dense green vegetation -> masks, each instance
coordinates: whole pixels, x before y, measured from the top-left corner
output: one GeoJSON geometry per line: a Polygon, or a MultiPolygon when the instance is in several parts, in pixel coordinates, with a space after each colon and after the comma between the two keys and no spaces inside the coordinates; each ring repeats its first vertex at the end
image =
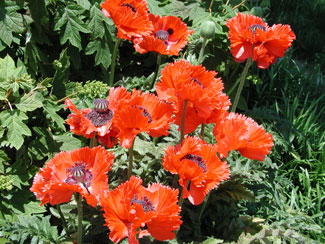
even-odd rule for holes
{"type": "MultiPolygon", "coordinates": [[[[184,222],[179,232],[178,239],[169,243],[325,243],[325,237],[325,96],[324,69],[325,65],[323,20],[325,16],[325,2],[321,0],[305,1],[262,0],[258,1],[215,0],[211,6],[210,1],[148,0],[149,12],[161,15],[173,15],[182,18],[194,32],[180,56],[196,63],[202,42],[199,33],[200,24],[205,20],[213,20],[217,25],[215,37],[208,42],[203,65],[210,70],[216,70],[225,83],[225,91],[232,100],[235,94],[233,86],[238,80],[244,65],[235,63],[230,53],[225,21],[234,16],[237,10],[261,16],[270,24],[277,23],[290,24],[297,37],[292,47],[285,56],[265,70],[258,69],[254,64],[251,68],[238,106],[239,111],[253,118],[273,135],[275,146],[264,162],[249,160],[233,152],[229,158],[232,177],[211,193],[204,212],[200,215],[200,207],[184,202],[184,222]]],[[[56,207],[41,206],[29,189],[35,174],[55,153],[88,145],[86,140],[72,135],[64,121],[68,115],[63,103],[66,97],[71,97],[78,107],[83,108],[90,106],[95,98],[108,96],[108,78],[115,39],[115,27],[113,22],[102,14],[99,0],[43,0],[11,1],[0,1],[0,232],[0,243],[61,243],[66,240],[56,207]]],[[[148,135],[137,137],[134,148],[136,167],[133,171],[147,183],[155,181],[172,185],[173,178],[160,165],[166,145],[178,143],[178,132],[173,126],[170,135],[152,143],[148,135]]],[[[153,75],[157,57],[155,53],[140,54],[135,52],[131,43],[124,40],[120,46],[114,86],[122,85],[129,90],[135,88],[145,90],[153,75]]],[[[100,209],[95,209],[85,206],[85,243],[110,243],[100,209]]],[[[123,173],[127,166],[125,149],[117,147],[113,149],[116,159],[115,164],[109,173],[110,187],[114,188],[121,182],[123,173]]],[[[75,202],[61,205],[71,232],[75,231],[75,202]]],[[[208,125],[205,135],[207,142],[213,142],[212,127],[208,125]]],[[[177,58],[170,56],[162,58],[163,65],[177,58]]],[[[142,242],[153,242],[149,237],[142,242]]]]}

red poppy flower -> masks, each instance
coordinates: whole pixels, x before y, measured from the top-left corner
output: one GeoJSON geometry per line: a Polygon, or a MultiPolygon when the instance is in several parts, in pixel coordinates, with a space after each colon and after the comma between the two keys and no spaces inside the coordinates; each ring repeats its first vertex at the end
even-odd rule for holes
{"type": "Polygon", "coordinates": [[[173,146],[168,146],[165,151],[165,155],[163,159],[163,167],[173,174],[179,174],[179,183],[182,187],[183,191],[183,198],[187,198],[192,204],[197,205],[201,203],[209,192],[211,190],[217,187],[221,181],[228,179],[230,175],[227,163],[220,160],[217,155],[217,146],[208,144],[204,141],[200,139],[192,137],[186,137],[181,145],[173,146]],[[190,185],[189,190],[187,189],[188,181],[190,181],[190,185]]]}
{"type": "Polygon", "coordinates": [[[252,119],[239,114],[234,113],[230,113],[225,118],[215,125],[213,132],[217,142],[218,149],[222,156],[226,158],[228,156],[228,152],[233,150],[237,150],[245,157],[251,159],[255,159],[260,161],[264,161],[265,157],[270,151],[273,145],[273,139],[272,135],[268,133],[259,125],[252,119]]]}
{"type": "Polygon", "coordinates": [[[149,35],[153,28],[151,21],[149,20],[148,13],[147,2],[144,0],[107,0],[101,4],[102,10],[105,16],[112,18],[118,30],[117,35],[118,38],[130,40],[134,37],[138,37],[146,35],[149,35]]]}
{"type": "Polygon", "coordinates": [[[282,25],[280,24],[269,27],[261,18],[250,15],[238,13],[236,17],[227,20],[226,26],[230,29],[228,35],[231,45],[231,52],[236,62],[242,62],[250,57],[257,62],[257,67],[264,69],[275,62],[277,58],[282,57],[287,49],[291,46],[292,42],[296,37],[289,25],[282,25]]]}
{"type": "Polygon", "coordinates": [[[180,208],[177,204],[178,196],[178,191],[176,188],[175,190],[157,183],[150,185],[146,188],[142,186],[142,179],[132,176],[129,181],[122,184],[117,188],[112,191],[107,191],[100,195],[100,203],[103,208],[106,224],[110,230],[109,238],[115,243],[121,241],[123,238],[128,237],[128,243],[133,244],[138,244],[138,242],[135,235],[139,234],[139,238],[150,234],[159,241],[175,239],[175,235],[174,231],[178,229],[182,222],[180,219],[180,208]],[[141,229],[145,227],[146,225],[147,229],[141,229]]]}
{"type": "Polygon", "coordinates": [[[201,65],[191,65],[188,61],[180,60],[165,66],[161,73],[161,81],[156,84],[156,91],[159,97],[165,100],[173,105],[175,116],[175,123],[180,126],[184,101],[188,101],[184,132],[187,134],[195,130],[199,124],[206,123],[212,123],[220,116],[227,111],[230,105],[230,99],[222,92],[223,88],[223,84],[221,78],[214,78],[217,74],[216,72],[207,70],[201,65]]]}
{"type": "Polygon", "coordinates": [[[86,147],[79,149],[66,152],[61,152],[55,155],[50,161],[45,164],[45,167],[40,169],[40,173],[36,174],[34,178],[33,185],[30,189],[41,202],[41,205],[48,203],[52,205],[69,202],[73,193],[80,193],[86,200],[88,204],[94,207],[97,205],[97,195],[103,190],[108,190],[108,182],[107,173],[111,168],[114,157],[113,154],[105,150],[105,148],[100,146],[93,148],[86,147]]]}
{"type": "Polygon", "coordinates": [[[149,17],[154,27],[153,31],[150,35],[137,38],[133,40],[134,44],[134,48],[140,53],[152,52],[156,52],[160,54],[169,55],[174,55],[178,56],[181,49],[186,45],[188,36],[193,33],[193,30],[189,30],[184,22],[182,22],[180,18],[172,16],[166,16],[162,17],[151,14],[150,13],[149,17]]]}
{"type": "Polygon", "coordinates": [[[168,131],[171,123],[173,121],[172,116],[172,107],[168,104],[161,100],[153,94],[147,93],[143,93],[134,89],[132,95],[130,99],[125,99],[120,101],[116,110],[114,114],[114,123],[119,130],[118,138],[120,139],[120,143],[123,147],[127,148],[131,147],[135,137],[138,133],[145,132],[154,137],[158,137],[164,135],[168,135],[168,131]]]}

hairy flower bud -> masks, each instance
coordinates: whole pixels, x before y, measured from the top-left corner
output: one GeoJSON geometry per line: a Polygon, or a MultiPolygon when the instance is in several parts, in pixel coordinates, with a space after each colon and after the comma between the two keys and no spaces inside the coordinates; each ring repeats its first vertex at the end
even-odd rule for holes
{"type": "Polygon", "coordinates": [[[214,22],[209,20],[204,22],[203,22],[200,29],[200,34],[202,38],[207,39],[213,38],[215,34],[216,30],[216,26],[214,22]]]}

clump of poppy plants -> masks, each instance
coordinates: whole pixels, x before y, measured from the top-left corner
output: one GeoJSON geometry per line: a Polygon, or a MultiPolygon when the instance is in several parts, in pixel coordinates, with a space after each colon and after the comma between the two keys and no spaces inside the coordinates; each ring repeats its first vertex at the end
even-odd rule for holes
{"type": "MultiPolygon", "coordinates": [[[[229,111],[232,102],[224,92],[222,80],[215,71],[210,71],[201,65],[193,65],[188,61],[180,59],[168,64],[161,70],[161,77],[155,86],[155,94],[138,90],[128,91],[123,87],[110,88],[109,95],[106,99],[100,98],[95,100],[92,108],[78,109],[70,99],[65,100],[66,109],[71,111],[66,122],[74,134],[90,139],[90,146],[57,154],[35,176],[31,190],[40,201],[42,205],[47,203],[54,205],[69,202],[74,194],[78,207],[78,219],[77,244],[82,243],[82,198],[86,200],[87,204],[93,207],[101,206],[105,223],[109,230],[109,239],[116,244],[127,237],[130,244],[139,243],[139,238],[150,235],[160,241],[174,239],[182,223],[181,211],[183,200],[187,199],[190,204],[201,205],[209,195],[210,191],[217,188],[221,182],[230,178],[231,170],[227,162],[227,157],[230,151],[237,151],[246,158],[263,161],[273,147],[273,137],[252,119],[240,114],[229,111]],[[153,182],[146,187],[142,185],[142,180],[133,174],[133,148],[135,137],[140,133],[146,133],[153,137],[167,136],[172,123],[176,124],[180,133],[180,140],[177,145],[170,145],[165,150],[165,154],[161,161],[164,169],[174,175],[176,184],[172,187],[153,182]],[[114,162],[114,154],[108,149],[118,146],[126,148],[129,152],[129,166],[126,175],[127,180],[111,191],[107,174],[114,162]],[[204,140],[204,129],[206,124],[214,124],[213,134],[217,143],[209,144],[204,140]],[[200,138],[189,136],[201,125],[200,138]]],[[[117,29],[117,38],[133,41],[135,50],[140,53],[155,52],[161,55],[177,55],[186,44],[188,36],[193,33],[181,19],[173,16],[159,16],[148,13],[146,0],[107,0],[101,4],[103,14],[114,21],[117,29]]],[[[289,26],[277,25],[270,27],[258,17],[238,13],[237,16],[227,21],[232,54],[236,62],[242,62],[248,59],[255,60],[259,68],[266,68],[282,56],[295,37],[289,26]]]]}

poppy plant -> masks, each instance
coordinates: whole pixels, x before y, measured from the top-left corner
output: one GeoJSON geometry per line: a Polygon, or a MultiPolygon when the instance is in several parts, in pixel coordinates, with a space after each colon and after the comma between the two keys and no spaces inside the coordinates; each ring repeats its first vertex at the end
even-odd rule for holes
{"type": "Polygon", "coordinates": [[[265,157],[270,151],[273,145],[273,139],[272,135],[268,133],[259,125],[252,119],[240,114],[234,113],[230,113],[221,120],[216,124],[213,130],[213,133],[216,139],[219,151],[222,157],[227,157],[229,152],[233,150],[238,150],[241,154],[243,156],[250,159],[255,159],[260,161],[264,161],[265,157]]]}
{"type": "Polygon", "coordinates": [[[99,198],[100,204],[103,208],[106,224],[110,230],[109,238],[115,243],[119,242],[126,237],[128,237],[128,243],[133,244],[138,244],[137,235],[141,238],[150,234],[156,239],[160,241],[175,239],[175,235],[174,231],[178,229],[182,222],[179,215],[181,208],[177,205],[178,195],[178,190],[157,183],[150,185],[146,188],[142,185],[142,181],[139,177],[132,176],[130,180],[120,185],[112,191],[106,191],[101,194],[99,198]]]}
{"type": "Polygon", "coordinates": [[[140,37],[133,39],[134,47],[140,54],[145,53],[150,51],[165,55],[174,55],[178,56],[181,49],[186,45],[188,36],[193,33],[193,30],[188,30],[187,26],[180,18],[173,16],[167,16],[161,17],[157,15],[149,14],[149,18],[153,25],[154,29],[150,35],[140,37]]]}
{"type": "Polygon", "coordinates": [[[57,154],[48,162],[46,163],[44,168],[41,168],[39,173],[35,175],[32,186],[30,189],[41,202],[41,206],[47,203],[54,205],[70,201],[73,193],[78,193],[85,198],[88,204],[94,207],[97,205],[97,197],[102,190],[108,190],[108,180],[107,173],[111,168],[113,162],[114,156],[113,154],[105,150],[105,148],[98,146],[99,147],[92,148],[86,147],[71,151],[64,151],[57,154]]]}
{"type": "Polygon", "coordinates": [[[141,132],[145,132],[154,137],[158,137],[164,135],[168,135],[170,124],[173,120],[172,115],[172,107],[153,94],[147,93],[143,93],[140,91],[134,89],[129,99],[124,99],[120,101],[114,115],[114,123],[119,130],[118,136],[121,146],[128,148],[132,146],[135,136],[141,132]]]}
{"type": "Polygon", "coordinates": [[[102,11],[106,17],[111,17],[117,28],[117,36],[118,38],[130,40],[135,37],[145,36],[150,34],[153,29],[152,23],[149,19],[148,14],[147,2],[144,0],[107,0],[101,4],[102,11]]]}
{"type": "Polygon", "coordinates": [[[227,180],[230,176],[229,167],[227,163],[220,160],[217,155],[217,146],[208,144],[204,141],[198,138],[192,137],[186,137],[181,145],[173,146],[168,146],[165,151],[165,155],[163,159],[163,167],[173,174],[179,174],[179,184],[181,185],[183,192],[183,198],[187,198],[193,205],[200,205],[209,191],[217,187],[221,181],[227,180]],[[190,181],[189,190],[188,188],[188,184],[190,181]]]}
{"type": "Polygon", "coordinates": [[[296,37],[289,25],[276,24],[270,27],[260,18],[252,15],[239,13],[235,17],[227,20],[226,25],[229,29],[228,36],[230,40],[231,52],[236,62],[243,62],[250,57],[257,62],[257,66],[262,69],[268,68],[271,64],[275,63],[276,59],[284,56],[285,51],[291,46],[292,42],[296,37]]]}
{"type": "Polygon", "coordinates": [[[213,71],[208,71],[201,65],[191,65],[187,60],[180,60],[165,66],[161,73],[161,81],[156,84],[156,91],[159,97],[172,104],[175,116],[175,123],[179,125],[181,124],[182,113],[185,99],[187,102],[187,110],[184,128],[185,135],[186,134],[193,132],[199,124],[206,123],[212,123],[219,117],[227,111],[230,105],[230,99],[222,92],[223,88],[223,84],[221,78],[216,78],[217,73],[213,71]]]}

